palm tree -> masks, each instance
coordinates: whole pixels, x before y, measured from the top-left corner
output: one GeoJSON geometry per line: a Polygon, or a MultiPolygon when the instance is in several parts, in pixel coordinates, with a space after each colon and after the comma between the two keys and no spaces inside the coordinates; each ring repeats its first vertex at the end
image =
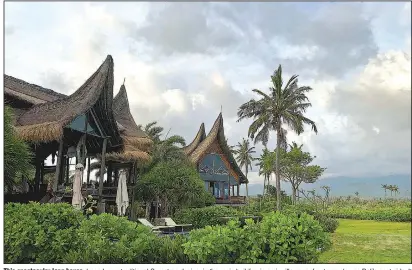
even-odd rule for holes
{"type": "Polygon", "coordinates": [[[385,194],[385,199],[386,197],[386,190],[388,189],[388,185],[386,184],[381,184],[381,185],[384,190],[385,194]]]}
{"type": "Polygon", "coordinates": [[[392,197],[394,189],[394,186],[393,185],[389,185],[387,188],[391,193],[391,197],[392,197]]]}
{"type": "Polygon", "coordinates": [[[163,127],[157,126],[157,121],[155,121],[148,123],[143,129],[142,125],[138,125],[138,129],[139,128],[145,132],[153,141],[155,143],[160,141],[160,136],[161,136],[164,129],[163,127]]]}
{"type": "Polygon", "coordinates": [[[398,192],[399,194],[399,187],[396,185],[395,184],[392,188],[395,193],[395,197],[398,192]]]}
{"type": "Polygon", "coordinates": [[[264,175],[264,184],[262,196],[264,196],[266,190],[269,185],[269,178],[272,172],[272,167],[273,167],[270,159],[272,154],[266,147],[259,158],[256,159],[260,161],[254,166],[259,166],[259,175],[264,175]]]}
{"type": "Polygon", "coordinates": [[[226,140],[226,144],[228,145],[229,149],[229,150],[232,154],[236,154],[236,150],[235,147],[237,147],[233,145],[229,145],[228,140],[227,138],[226,140]]]}
{"type": "Polygon", "coordinates": [[[12,108],[5,106],[4,111],[4,135],[3,139],[4,145],[3,147],[4,151],[4,191],[9,192],[23,183],[23,178],[28,180],[30,178],[34,175],[34,166],[32,166],[30,162],[34,156],[30,150],[30,147],[22,140],[18,137],[13,126],[13,112],[12,108]]]}
{"type": "MultiPolygon", "coordinates": [[[[247,178],[249,168],[252,169],[252,163],[255,159],[252,155],[257,151],[253,150],[256,148],[254,147],[250,147],[250,144],[248,139],[243,138],[242,142],[239,142],[236,147],[235,154],[237,155],[236,159],[237,161],[240,165],[240,167],[245,167],[245,174],[247,180],[247,178]]],[[[248,199],[248,180],[246,183],[246,196],[248,199]]]]}
{"type": "Polygon", "coordinates": [[[359,192],[356,191],[355,194],[355,196],[359,197],[357,196],[359,196],[359,192]]]}
{"type": "MultiPolygon", "coordinates": [[[[276,131],[277,137],[277,141],[276,156],[279,157],[279,152],[280,148],[286,148],[286,129],[282,127],[282,123],[287,126],[299,135],[304,131],[304,124],[310,124],[314,132],[317,133],[317,128],[314,121],[304,116],[306,109],[312,105],[306,95],[312,88],[308,86],[304,86],[298,87],[298,75],[293,75],[283,87],[282,72],[281,64],[271,77],[272,85],[269,94],[257,89],[251,90],[260,96],[259,100],[252,99],[239,107],[238,114],[238,121],[248,118],[255,119],[249,128],[248,135],[253,139],[255,143],[260,141],[265,145],[267,145],[270,131],[276,131]]],[[[280,198],[280,183],[279,158],[276,158],[276,179],[277,197],[280,198]]],[[[277,209],[280,210],[280,200],[277,200],[277,209]]]]}
{"type": "Polygon", "coordinates": [[[186,158],[186,157],[184,153],[181,148],[181,147],[186,145],[185,143],[185,139],[182,137],[178,135],[174,135],[161,141],[160,139],[154,145],[153,151],[152,153],[153,163],[161,162],[165,161],[178,160],[176,159],[182,160],[186,158]]]}

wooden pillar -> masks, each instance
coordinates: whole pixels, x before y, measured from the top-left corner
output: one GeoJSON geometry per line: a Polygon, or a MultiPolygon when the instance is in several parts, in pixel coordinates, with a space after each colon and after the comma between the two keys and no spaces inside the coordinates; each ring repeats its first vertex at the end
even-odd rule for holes
{"type": "Polygon", "coordinates": [[[119,176],[118,171],[118,167],[115,167],[114,172],[115,176],[114,174],[114,186],[117,187],[118,185],[118,180],[119,176]]]}
{"type": "Polygon", "coordinates": [[[131,198],[130,213],[130,217],[132,221],[134,221],[136,220],[135,209],[135,203],[134,205],[135,199],[135,190],[134,183],[132,183],[131,178],[132,180],[135,176],[135,163],[133,163],[130,169],[130,175],[129,173],[130,181],[130,186],[132,187],[131,194],[131,198]]]}
{"type": "Polygon", "coordinates": [[[40,179],[39,183],[42,184],[43,184],[44,176],[44,159],[41,163],[41,170],[40,179]]]}
{"type": "Polygon", "coordinates": [[[53,190],[54,192],[57,191],[58,185],[61,175],[61,168],[63,152],[63,138],[61,138],[59,143],[59,147],[58,151],[56,167],[55,179],[53,185],[53,190]]]}
{"type": "Polygon", "coordinates": [[[34,186],[34,190],[35,192],[39,192],[40,188],[41,170],[41,164],[40,157],[39,159],[37,152],[36,154],[36,162],[35,160],[36,168],[34,186]]]}
{"type": "Polygon", "coordinates": [[[104,177],[105,163],[105,159],[107,143],[107,138],[104,138],[103,142],[103,146],[101,158],[101,164],[99,182],[99,201],[101,204],[103,197],[103,183],[104,177]]]}
{"type": "Polygon", "coordinates": [[[65,160],[66,164],[65,163],[66,167],[66,178],[64,182],[67,184],[68,182],[69,184],[69,179],[70,163],[70,159],[68,156],[65,160]]]}
{"type": "Polygon", "coordinates": [[[90,167],[90,163],[91,161],[89,156],[87,159],[88,164],[87,167],[88,165],[87,174],[87,186],[90,182],[90,171],[91,171],[90,167]]]}
{"type": "Polygon", "coordinates": [[[112,182],[113,178],[112,180],[113,173],[112,162],[108,162],[107,177],[107,181],[108,185],[112,183],[113,181],[112,182]]]}
{"type": "Polygon", "coordinates": [[[239,196],[239,192],[240,184],[238,184],[237,187],[237,196],[239,196]]]}
{"type": "Polygon", "coordinates": [[[234,187],[234,185],[232,185],[232,196],[235,196],[234,187]]]}

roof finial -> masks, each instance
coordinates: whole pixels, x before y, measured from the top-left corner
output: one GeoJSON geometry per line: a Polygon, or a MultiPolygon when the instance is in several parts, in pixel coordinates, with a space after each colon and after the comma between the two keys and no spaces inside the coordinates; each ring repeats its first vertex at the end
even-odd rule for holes
{"type": "Polygon", "coordinates": [[[125,79],[124,77],[123,86],[125,83],[125,79]]]}
{"type": "Polygon", "coordinates": [[[221,106],[221,114],[222,112],[222,104],[221,106]]]}

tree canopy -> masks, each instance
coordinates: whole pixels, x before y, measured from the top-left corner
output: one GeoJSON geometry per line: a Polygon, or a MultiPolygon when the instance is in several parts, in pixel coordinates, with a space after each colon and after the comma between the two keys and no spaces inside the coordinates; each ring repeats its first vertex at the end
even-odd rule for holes
{"type": "Polygon", "coordinates": [[[317,165],[308,165],[313,161],[315,157],[311,156],[309,152],[302,152],[302,145],[298,145],[293,141],[289,151],[281,151],[280,169],[280,173],[283,180],[291,183],[292,189],[292,198],[294,203],[296,200],[296,193],[301,183],[313,183],[321,176],[325,169],[317,165]]]}
{"type": "Polygon", "coordinates": [[[195,167],[191,164],[187,162],[176,160],[171,161],[165,161],[157,163],[153,168],[142,176],[137,183],[136,191],[136,198],[147,202],[156,201],[160,201],[162,205],[162,211],[164,215],[174,213],[177,209],[189,207],[200,207],[210,205],[212,205],[215,201],[213,196],[205,190],[203,181],[200,177],[195,167]]]}

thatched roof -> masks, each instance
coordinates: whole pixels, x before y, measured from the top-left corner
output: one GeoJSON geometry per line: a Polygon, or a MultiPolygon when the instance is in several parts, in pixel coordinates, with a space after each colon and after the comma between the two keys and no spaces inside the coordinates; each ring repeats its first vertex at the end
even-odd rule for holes
{"type": "Polygon", "coordinates": [[[240,183],[246,183],[247,179],[239,167],[230,150],[224,135],[224,130],[222,113],[220,113],[213,126],[209,133],[204,140],[200,142],[200,143],[189,156],[189,158],[193,163],[198,164],[206,154],[216,150],[219,151],[219,149],[226,158],[229,163],[230,168],[227,169],[232,170],[236,173],[236,178],[240,180],[240,183]]]}
{"type": "Polygon", "coordinates": [[[114,116],[118,126],[123,144],[122,152],[107,154],[106,159],[111,160],[125,162],[131,162],[135,161],[141,163],[147,163],[152,159],[148,153],[153,144],[153,142],[148,135],[139,128],[135,122],[131,113],[126,89],[124,85],[122,85],[118,93],[113,100],[113,108],[114,116]]]}
{"type": "Polygon", "coordinates": [[[189,156],[197,147],[206,137],[205,128],[204,123],[202,123],[193,141],[188,145],[182,148],[185,154],[189,156]]]}
{"type": "Polygon", "coordinates": [[[40,86],[26,82],[17,78],[8,75],[4,75],[4,93],[13,97],[14,98],[21,100],[33,105],[44,103],[56,100],[62,98],[66,97],[66,95],[58,93],[50,89],[44,88],[40,86]]]}
{"type": "Polygon", "coordinates": [[[34,106],[20,116],[17,122],[17,132],[23,139],[33,142],[45,142],[59,140],[63,134],[63,128],[80,115],[92,110],[95,114],[105,135],[109,137],[109,147],[117,145],[121,143],[120,136],[112,110],[113,94],[113,60],[110,54],[98,69],[79,89],[69,96],[64,97],[34,106]]]}

